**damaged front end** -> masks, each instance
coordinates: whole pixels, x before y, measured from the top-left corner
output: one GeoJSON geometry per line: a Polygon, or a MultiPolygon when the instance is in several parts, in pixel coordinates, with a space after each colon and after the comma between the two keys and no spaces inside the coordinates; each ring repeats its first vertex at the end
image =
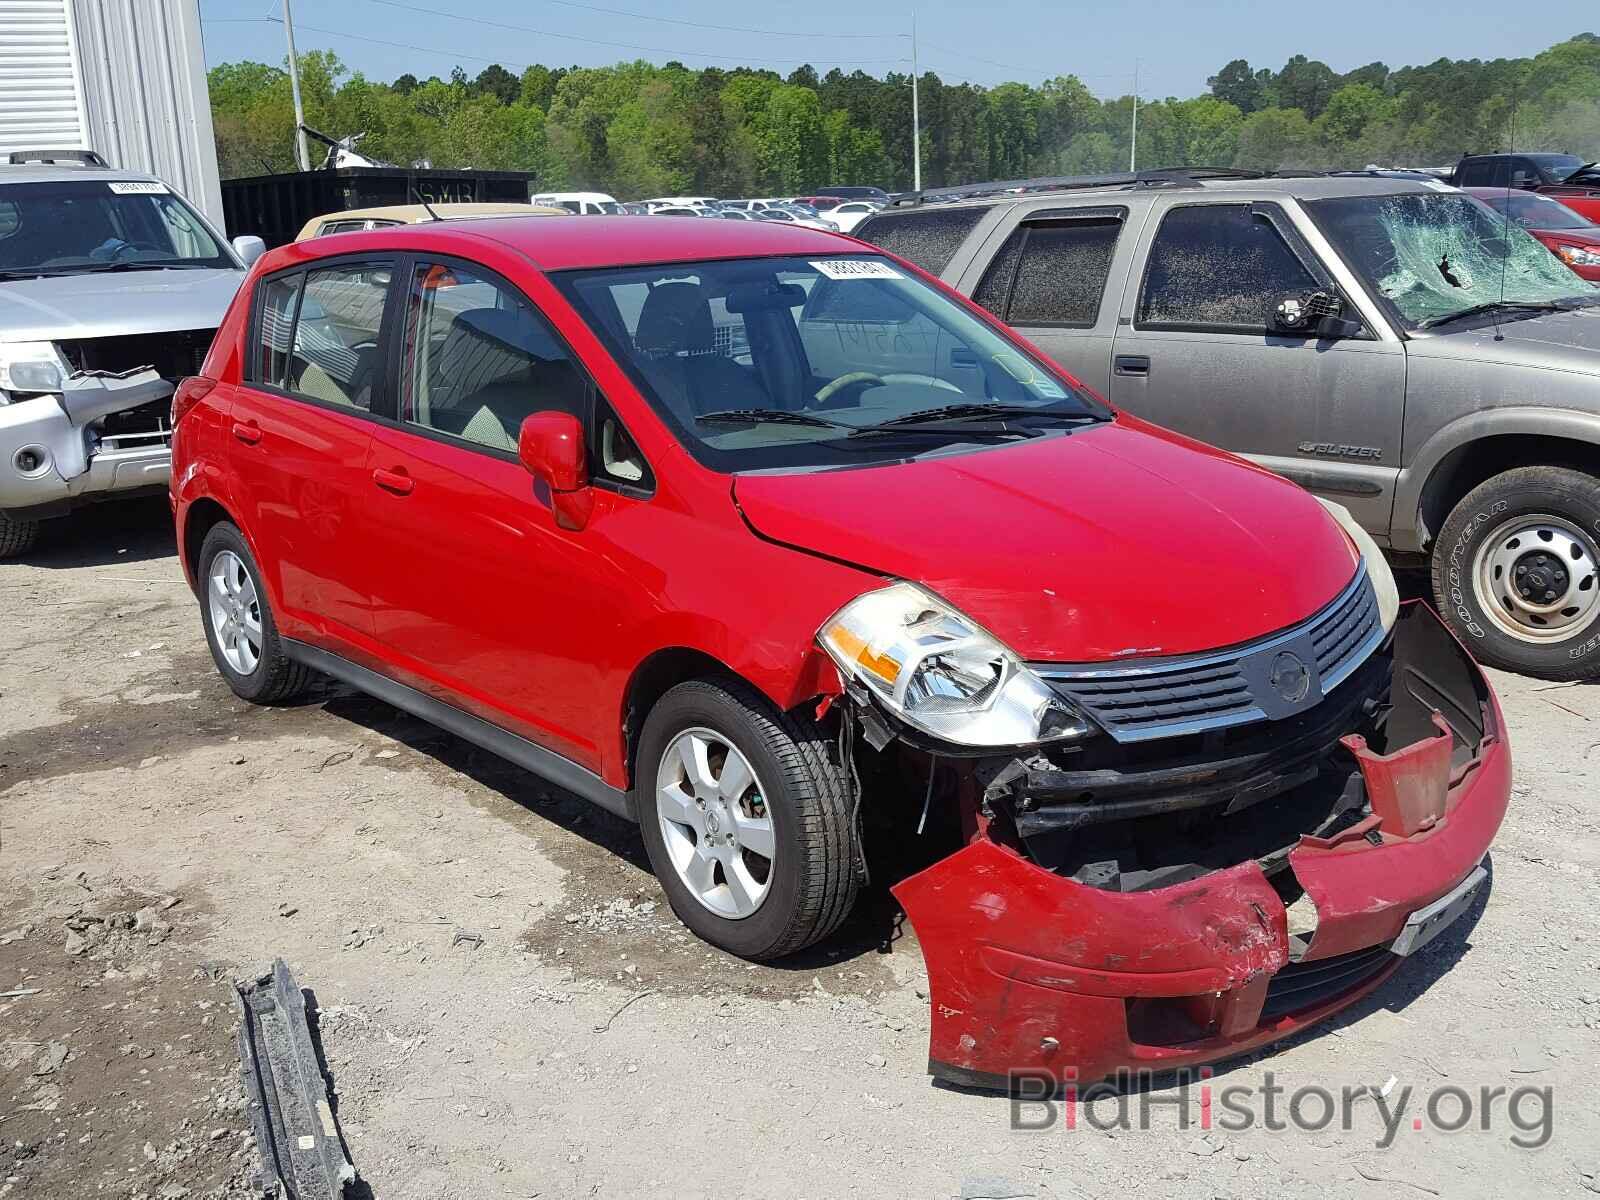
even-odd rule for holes
{"type": "Polygon", "coordinates": [[[868,776],[911,775],[924,826],[933,801],[959,814],[958,849],[893,887],[924,949],[931,990],[930,1072],[955,1083],[1004,1088],[1018,1072],[1086,1082],[1119,1072],[1188,1067],[1241,1053],[1307,1026],[1376,988],[1411,953],[1468,908],[1486,876],[1480,864],[1507,808],[1511,764],[1498,704],[1482,672],[1426,605],[1405,604],[1388,632],[1377,621],[1370,592],[1354,587],[1301,629],[1232,654],[1092,670],[1032,668],[1101,732],[995,755],[943,745],[896,721],[867,687],[846,685],[872,753],[860,752],[868,776]]]}
{"type": "Polygon", "coordinates": [[[97,495],[164,486],[170,470],[170,398],[178,380],[199,370],[213,332],[207,329],[167,333],[79,339],[53,343],[7,343],[0,366],[0,383],[6,403],[0,404],[0,510],[24,519],[60,515],[80,501],[97,495]]]}

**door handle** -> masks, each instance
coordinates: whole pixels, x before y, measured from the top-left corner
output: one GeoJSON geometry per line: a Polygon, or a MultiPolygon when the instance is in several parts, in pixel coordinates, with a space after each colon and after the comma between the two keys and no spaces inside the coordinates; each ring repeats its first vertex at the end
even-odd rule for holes
{"type": "Polygon", "coordinates": [[[372,480],[380,488],[398,496],[410,495],[414,488],[414,480],[402,469],[391,470],[375,469],[372,473],[372,480]]]}
{"type": "Polygon", "coordinates": [[[1114,357],[1113,366],[1114,374],[1121,376],[1136,376],[1141,377],[1148,376],[1150,372],[1150,357],[1143,355],[1118,355],[1114,357]]]}
{"type": "Polygon", "coordinates": [[[253,421],[233,422],[232,427],[232,434],[241,442],[252,445],[260,442],[262,435],[260,427],[253,421]]]}

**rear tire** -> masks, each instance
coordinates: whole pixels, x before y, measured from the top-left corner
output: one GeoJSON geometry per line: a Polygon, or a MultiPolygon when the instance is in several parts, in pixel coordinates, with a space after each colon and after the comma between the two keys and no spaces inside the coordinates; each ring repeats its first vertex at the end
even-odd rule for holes
{"type": "Polygon", "coordinates": [[[1516,468],[1494,476],[1464,497],[1446,519],[1432,553],[1433,590],[1442,615],[1478,660],[1488,665],[1542,679],[1566,681],[1600,678],[1600,479],[1571,468],[1537,466],[1516,468]]]}
{"type": "Polygon", "coordinates": [[[217,668],[237,696],[253,703],[267,705],[289,702],[306,692],[316,673],[285,655],[258,568],[248,546],[236,526],[222,521],[208,530],[198,557],[202,623],[217,668]]]}
{"type": "Polygon", "coordinates": [[[38,521],[15,519],[0,512],[0,559],[17,557],[26,553],[33,548],[37,540],[39,525],[38,521]]]}
{"type": "Polygon", "coordinates": [[[779,712],[749,685],[731,681],[688,681],[669,690],[651,710],[643,726],[636,764],[634,804],[651,864],[676,915],[699,937],[733,954],[752,960],[775,960],[828,937],[848,915],[857,894],[858,847],[851,818],[847,777],[836,762],[833,744],[814,723],[779,712]]]}

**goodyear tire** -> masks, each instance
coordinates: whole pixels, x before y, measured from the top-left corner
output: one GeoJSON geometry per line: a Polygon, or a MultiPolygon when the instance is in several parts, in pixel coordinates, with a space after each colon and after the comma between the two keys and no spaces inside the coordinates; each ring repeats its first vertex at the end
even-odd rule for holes
{"type": "Polygon", "coordinates": [[[1433,551],[1433,589],[1441,613],[1477,659],[1488,665],[1544,679],[1565,681],[1600,678],[1600,480],[1577,469],[1538,466],[1517,468],[1492,477],[1461,500],[1444,523],[1433,551]]]}

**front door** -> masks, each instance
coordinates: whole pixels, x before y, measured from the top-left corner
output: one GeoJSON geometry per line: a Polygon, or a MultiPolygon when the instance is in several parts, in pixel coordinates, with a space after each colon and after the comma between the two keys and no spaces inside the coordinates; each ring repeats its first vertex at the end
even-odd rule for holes
{"type": "Polygon", "coordinates": [[[373,631],[359,511],[366,501],[374,411],[383,412],[385,386],[383,320],[394,264],[388,259],[361,259],[286,272],[261,281],[256,294],[250,360],[232,402],[231,431],[240,444],[231,461],[237,470],[236,488],[243,524],[254,541],[259,565],[276,596],[281,622],[289,635],[326,645],[368,642],[373,631]]]}
{"type": "Polygon", "coordinates": [[[398,357],[398,421],[374,433],[368,527],[379,566],[374,585],[374,623],[392,674],[412,687],[513,731],[592,769],[597,765],[593,670],[588,649],[572,639],[579,619],[605,611],[616,591],[598,594],[594,529],[620,497],[599,489],[588,532],[563,530],[515,451],[522,419],[539,410],[561,410],[587,419],[593,402],[590,382],[541,314],[511,284],[469,264],[416,261],[408,271],[398,357]]]}
{"type": "Polygon", "coordinates": [[[1347,507],[1369,529],[1386,537],[1400,457],[1405,385],[1405,348],[1390,332],[1362,319],[1279,206],[1271,203],[1208,203],[1170,197],[1159,203],[1119,321],[1111,361],[1110,399],[1134,414],[1252,459],[1347,507]],[[1282,297],[1323,291],[1345,299],[1344,317],[1354,323],[1347,337],[1288,336],[1272,328],[1272,312],[1282,297]]]}

